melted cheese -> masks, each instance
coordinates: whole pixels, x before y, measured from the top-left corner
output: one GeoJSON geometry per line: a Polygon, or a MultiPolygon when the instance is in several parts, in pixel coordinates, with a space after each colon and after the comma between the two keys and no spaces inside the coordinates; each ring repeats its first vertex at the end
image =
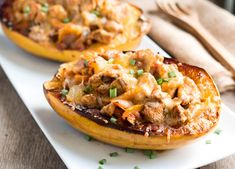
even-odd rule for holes
{"type": "Polygon", "coordinates": [[[8,18],[4,18],[13,24],[13,28],[17,28],[18,32],[26,34],[25,29],[30,30],[27,34],[29,38],[41,44],[49,43],[55,43],[59,49],[70,49],[83,50],[96,42],[113,45],[124,44],[145,34],[150,28],[150,24],[142,19],[142,11],[128,3],[117,0],[98,0],[66,1],[49,1],[21,0],[19,1],[15,0],[6,10],[12,15],[8,18]]]}
{"type": "MultiPolygon", "coordinates": [[[[95,58],[89,60],[88,65],[89,66],[83,69],[92,69],[93,71],[87,81],[84,81],[84,86],[93,86],[91,93],[99,100],[95,106],[102,109],[102,113],[111,116],[115,115],[115,107],[121,109],[116,112],[117,116],[121,115],[122,119],[127,121],[133,125],[143,122],[149,122],[149,123],[161,121],[164,125],[173,126],[181,126],[189,122],[201,117],[203,112],[208,111],[208,104],[210,107],[212,103],[209,98],[203,101],[201,99],[201,93],[198,87],[192,79],[183,75],[178,69],[177,65],[173,64],[163,64],[163,57],[155,54],[149,50],[142,50],[137,52],[129,52],[124,54],[120,52],[114,51],[105,53],[109,56],[100,57],[98,54],[95,58]],[[109,96],[109,90],[115,88],[117,89],[115,98],[109,96]],[[145,70],[143,71],[138,74],[138,70],[145,70]],[[160,115],[156,115],[156,113],[163,113],[160,115]],[[105,105],[105,109],[101,108],[105,105]],[[157,118],[156,120],[150,118],[157,118]]],[[[80,97],[82,97],[87,94],[83,93],[81,96],[81,88],[71,87],[69,93],[77,93],[77,96],[72,95],[68,101],[77,103],[80,97]],[[73,90],[79,90],[76,92],[73,90]]],[[[64,79],[71,79],[70,75],[64,79]]]]}

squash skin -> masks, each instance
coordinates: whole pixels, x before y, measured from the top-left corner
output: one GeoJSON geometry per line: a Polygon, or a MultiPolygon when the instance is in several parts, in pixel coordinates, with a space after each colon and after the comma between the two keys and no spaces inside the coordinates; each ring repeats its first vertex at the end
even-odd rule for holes
{"type": "MultiPolygon", "coordinates": [[[[72,126],[80,131],[93,137],[98,140],[121,147],[126,147],[138,149],[166,150],[167,149],[175,149],[194,141],[198,138],[211,132],[217,126],[219,119],[221,109],[220,106],[220,99],[217,103],[217,117],[216,122],[213,127],[211,127],[209,131],[203,131],[202,133],[193,135],[172,135],[169,140],[166,136],[158,136],[156,135],[147,137],[142,134],[135,133],[121,130],[101,125],[89,119],[74,111],[68,106],[63,104],[58,98],[53,91],[50,91],[50,82],[46,82],[43,87],[44,89],[44,93],[49,103],[54,110],[72,126]]],[[[184,75],[188,76],[194,80],[197,85],[200,83],[207,87],[207,91],[201,91],[203,97],[216,96],[220,97],[218,90],[213,80],[209,74],[203,69],[185,64],[180,63],[175,60],[171,59],[165,59],[163,63],[169,64],[173,63],[177,64],[179,69],[184,75]]]]}
{"type": "Polygon", "coordinates": [[[67,62],[75,60],[79,58],[84,55],[88,55],[93,52],[97,52],[102,53],[107,50],[111,49],[122,50],[129,50],[133,49],[137,46],[138,46],[141,41],[143,35],[140,36],[135,39],[131,40],[128,42],[124,44],[118,45],[112,44],[108,45],[100,44],[95,44],[86,49],[82,51],[70,50],[60,50],[55,47],[56,46],[50,45],[41,45],[37,43],[23,35],[15,31],[13,31],[8,28],[3,24],[2,23],[2,28],[6,36],[19,47],[28,52],[37,56],[61,62],[67,62]]]}

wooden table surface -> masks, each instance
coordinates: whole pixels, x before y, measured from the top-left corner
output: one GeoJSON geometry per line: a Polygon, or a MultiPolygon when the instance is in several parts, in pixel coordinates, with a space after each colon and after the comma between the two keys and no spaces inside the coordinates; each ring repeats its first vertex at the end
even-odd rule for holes
{"type": "MultiPolygon", "coordinates": [[[[29,111],[27,109],[14,89],[3,71],[0,66],[0,134],[0,169],[65,169],[66,167],[62,161],[53,148],[47,140],[38,126],[31,116],[29,111]]],[[[225,159],[218,161],[207,166],[202,167],[202,169],[235,169],[235,154],[225,159]]],[[[235,112],[235,92],[231,92],[223,95],[224,102],[235,112]]]]}

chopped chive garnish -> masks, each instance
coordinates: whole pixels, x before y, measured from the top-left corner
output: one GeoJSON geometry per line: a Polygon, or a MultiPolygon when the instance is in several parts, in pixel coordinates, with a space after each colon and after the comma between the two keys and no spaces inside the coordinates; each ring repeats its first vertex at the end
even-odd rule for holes
{"type": "Polygon", "coordinates": [[[23,12],[26,14],[30,13],[31,10],[29,6],[25,6],[27,7],[24,7],[23,12]]]}
{"type": "Polygon", "coordinates": [[[130,65],[134,65],[133,66],[136,64],[136,60],[132,59],[131,61],[130,59],[130,65]]]}
{"type": "Polygon", "coordinates": [[[109,94],[110,98],[114,98],[117,97],[117,88],[114,88],[109,90],[109,94]]]}
{"type": "Polygon", "coordinates": [[[150,153],[149,159],[154,159],[158,156],[157,155],[155,151],[152,151],[151,155],[150,153]]]}
{"type": "Polygon", "coordinates": [[[111,158],[112,157],[117,157],[119,155],[118,152],[113,152],[109,154],[111,158]]]}
{"type": "Polygon", "coordinates": [[[107,160],[105,159],[103,159],[99,161],[99,164],[103,165],[107,163],[107,160]]]}
{"type": "Polygon", "coordinates": [[[165,78],[167,79],[163,79],[163,82],[168,82],[172,79],[170,78],[165,78]]]}
{"type": "Polygon", "coordinates": [[[99,166],[98,169],[103,169],[103,167],[99,166]]]}
{"type": "Polygon", "coordinates": [[[47,3],[43,3],[41,9],[42,12],[47,13],[49,9],[48,8],[48,4],[47,3]]]}
{"type": "Polygon", "coordinates": [[[137,166],[135,166],[134,169],[141,169],[137,166]]]}
{"type": "Polygon", "coordinates": [[[113,57],[112,59],[111,57],[108,61],[109,64],[112,64],[114,61],[113,57]]]}
{"type": "Polygon", "coordinates": [[[83,92],[87,94],[91,93],[92,90],[91,86],[86,86],[83,91],[83,92]]]}
{"type": "Polygon", "coordinates": [[[143,74],[144,72],[144,70],[143,69],[139,69],[138,71],[137,69],[137,75],[139,76],[143,74]]]}
{"type": "Polygon", "coordinates": [[[93,10],[89,13],[91,13],[97,16],[98,17],[102,16],[101,15],[101,13],[96,9],[93,10]]]}
{"type": "Polygon", "coordinates": [[[176,77],[176,73],[174,71],[170,71],[169,73],[168,71],[168,76],[169,78],[173,78],[176,77]]]}
{"type": "Polygon", "coordinates": [[[48,7],[41,7],[41,11],[45,13],[49,12],[48,11],[48,7]]]}
{"type": "Polygon", "coordinates": [[[144,151],[144,155],[145,155],[150,159],[155,159],[157,156],[156,152],[152,150],[146,150],[144,151]]]}
{"type": "Polygon", "coordinates": [[[67,95],[69,91],[66,89],[62,89],[61,91],[61,95],[64,97],[66,97],[66,95],[67,95]]]}
{"type": "Polygon", "coordinates": [[[49,7],[48,3],[43,3],[42,6],[45,7],[49,7]]]}
{"type": "Polygon", "coordinates": [[[157,81],[158,85],[162,85],[163,81],[163,80],[164,79],[161,78],[157,79],[157,81]]]}
{"type": "Polygon", "coordinates": [[[110,120],[111,123],[116,124],[117,120],[115,117],[111,117],[110,120]]]}
{"type": "Polygon", "coordinates": [[[84,60],[84,66],[87,67],[88,67],[88,61],[86,60],[84,60]]]}
{"type": "Polygon", "coordinates": [[[66,18],[62,21],[65,23],[69,23],[70,21],[70,19],[68,18],[66,18]]]}
{"type": "Polygon", "coordinates": [[[211,144],[212,143],[211,140],[206,140],[206,144],[211,144]]]}
{"type": "Polygon", "coordinates": [[[92,141],[93,139],[91,136],[87,135],[85,135],[84,138],[88,141],[92,141]]]}
{"type": "Polygon", "coordinates": [[[129,148],[125,148],[125,152],[130,153],[134,153],[136,151],[133,149],[129,148]]]}
{"type": "Polygon", "coordinates": [[[216,129],[214,132],[215,134],[220,135],[220,133],[223,131],[220,129],[216,129]]]}
{"type": "Polygon", "coordinates": [[[157,80],[158,85],[161,85],[166,82],[166,83],[170,81],[172,79],[170,78],[165,78],[167,79],[160,78],[158,79],[157,80]]]}
{"type": "Polygon", "coordinates": [[[152,150],[145,150],[144,153],[144,155],[149,156],[152,152],[152,150]]]}
{"type": "Polygon", "coordinates": [[[129,72],[132,76],[133,75],[135,74],[135,71],[131,69],[129,72]]]}

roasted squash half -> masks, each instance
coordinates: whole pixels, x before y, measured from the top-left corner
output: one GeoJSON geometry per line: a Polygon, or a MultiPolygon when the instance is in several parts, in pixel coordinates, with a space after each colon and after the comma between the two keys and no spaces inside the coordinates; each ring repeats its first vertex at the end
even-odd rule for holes
{"type": "Polygon", "coordinates": [[[23,0],[19,1],[15,0],[5,0],[0,9],[0,19],[2,24],[2,28],[8,38],[21,48],[32,54],[53,60],[65,62],[75,60],[81,56],[91,52],[103,52],[109,49],[126,50],[130,50],[136,47],[140,42],[142,38],[150,29],[150,22],[143,16],[143,12],[138,8],[128,3],[117,0],[112,0],[64,1],[52,1],[47,0],[43,1],[36,0],[23,0]]]}
{"type": "Polygon", "coordinates": [[[218,124],[221,102],[219,93],[210,75],[204,70],[200,68],[182,63],[175,60],[166,58],[154,53],[150,50],[141,50],[128,52],[111,51],[101,54],[93,54],[94,56],[80,59],[76,61],[62,65],[52,80],[44,83],[44,93],[50,105],[55,111],[75,128],[93,137],[98,140],[118,146],[140,149],[153,149],[157,150],[174,149],[184,145],[208,133],[218,124]]]}

